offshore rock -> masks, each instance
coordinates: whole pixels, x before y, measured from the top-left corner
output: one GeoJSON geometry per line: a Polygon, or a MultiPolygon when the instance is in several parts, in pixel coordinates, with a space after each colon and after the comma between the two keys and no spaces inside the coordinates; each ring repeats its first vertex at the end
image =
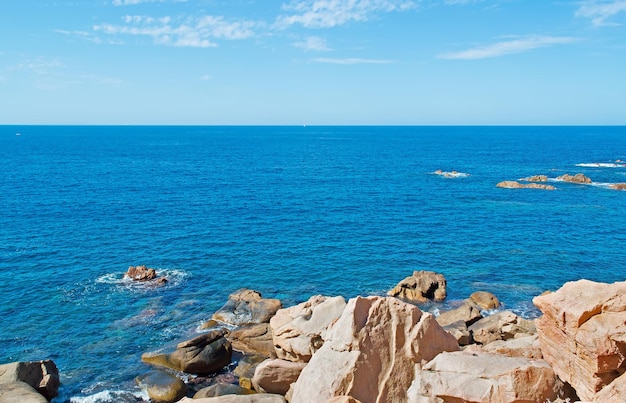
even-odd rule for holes
{"type": "Polygon", "coordinates": [[[307,364],[302,362],[294,362],[278,359],[267,360],[257,366],[252,381],[255,390],[264,393],[271,393],[285,395],[289,389],[291,384],[297,381],[300,374],[307,364]]]}
{"type": "Polygon", "coordinates": [[[247,289],[240,289],[230,295],[226,304],[213,314],[213,319],[219,321],[238,326],[241,326],[250,324],[267,323],[270,319],[282,306],[281,302],[277,299],[263,299],[260,293],[256,291],[247,289]]]}
{"type": "Polygon", "coordinates": [[[58,395],[58,391],[60,383],[58,370],[55,363],[51,360],[42,360],[44,361],[17,362],[0,365],[0,384],[15,382],[23,382],[29,385],[42,395],[45,399],[50,400],[58,395]]]}
{"type": "Polygon", "coordinates": [[[545,175],[536,175],[529,177],[520,179],[521,181],[534,182],[546,182],[548,181],[548,177],[545,175]]]}
{"type": "Polygon", "coordinates": [[[217,329],[212,331],[198,336],[190,340],[178,344],[176,350],[170,354],[160,354],[146,353],[142,355],[142,361],[154,365],[168,368],[193,374],[206,375],[216,372],[231,362],[232,352],[232,348],[230,343],[224,336],[227,330],[221,329],[217,329]]]}
{"type": "Polygon", "coordinates": [[[182,380],[175,376],[163,371],[155,370],[136,378],[136,383],[142,387],[146,388],[148,394],[152,402],[168,403],[172,403],[177,401],[185,396],[187,390],[187,386],[182,380]]]}
{"type": "Polygon", "coordinates": [[[390,296],[396,297],[413,302],[425,302],[428,300],[443,301],[446,297],[446,278],[441,274],[430,271],[414,271],[413,275],[405,278],[386,294],[390,296]]]}
{"type": "Polygon", "coordinates": [[[535,326],[532,321],[522,318],[510,311],[501,311],[478,321],[469,327],[470,332],[472,332],[473,338],[476,343],[483,344],[487,344],[497,340],[507,340],[512,338],[519,334],[530,335],[536,333],[535,326]]]}
{"type": "Polygon", "coordinates": [[[501,181],[496,186],[500,188],[517,189],[534,189],[553,190],[557,189],[554,186],[536,183],[522,184],[516,181],[501,181]]]}
{"type": "MultiPolygon", "coordinates": [[[[626,370],[626,282],[617,282],[612,284],[598,283],[587,280],[565,283],[558,291],[533,298],[533,302],[544,314],[535,321],[544,358],[551,365],[558,376],[574,388],[581,400],[592,401],[601,390],[616,381],[626,370]]],[[[626,401],[626,396],[621,396],[622,401],[626,401]]]]}
{"type": "Polygon", "coordinates": [[[235,350],[244,352],[250,354],[259,354],[263,355],[267,358],[272,358],[276,356],[272,334],[272,330],[269,323],[263,323],[259,324],[256,324],[244,326],[230,332],[227,336],[235,350]]]}
{"type": "Polygon", "coordinates": [[[325,402],[336,396],[350,396],[364,403],[406,401],[408,388],[413,380],[415,364],[420,367],[443,351],[457,351],[459,347],[455,339],[438,324],[430,313],[423,312],[415,306],[395,298],[375,297],[357,297],[350,300],[336,324],[331,328],[324,344],[313,356],[302,372],[290,391],[293,402],[308,402],[314,396],[316,401],[325,402]]]}
{"type": "Polygon", "coordinates": [[[337,321],[346,306],[346,300],[342,297],[328,297],[317,295],[304,302],[289,308],[279,310],[270,322],[273,338],[273,344],[278,358],[296,362],[308,362],[316,351],[323,345],[327,329],[337,321]]]}
{"type": "Polygon", "coordinates": [[[558,180],[572,183],[583,184],[588,184],[592,183],[592,179],[588,177],[581,173],[579,173],[575,175],[564,174],[556,178],[558,180]]]}
{"type": "Polygon", "coordinates": [[[526,402],[543,402],[557,398],[555,390],[556,377],[553,371],[545,361],[509,357],[486,353],[451,352],[438,355],[421,370],[417,369],[415,379],[408,391],[408,403],[454,402],[515,403],[526,402]]]}
{"type": "Polygon", "coordinates": [[[626,183],[617,183],[609,185],[610,188],[616,190],[626,190],[626,183]]]}
{"type": "Polygon", "coordinates": [[[149,268],[144,265],[137,266],[130,266],[124,276],[136,281],[148,281],[153,280],[157,278],[157,274],[155,268],[149,268]]]}

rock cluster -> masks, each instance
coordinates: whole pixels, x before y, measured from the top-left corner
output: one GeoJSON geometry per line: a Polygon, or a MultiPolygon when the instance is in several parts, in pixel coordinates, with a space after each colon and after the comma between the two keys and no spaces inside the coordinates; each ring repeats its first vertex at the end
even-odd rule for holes
{"type": "Polygon", "coordinates": [[[591,184],[592,182],[591,178],[588,177],[581,173],[579,173],[574,175],[566,174],[562,175],[556,178],[556,180],[561,181],[580,184],[591,184]]]}
{"type": "Polygon", "coordinates": [[[389,296],[397,297],[410,302],[424,302],[428,300],[441,301],[445,299],[447,294],[446,287],[446,278],[441,274],[430,271],[415,271],[412,275],[404,279],[388,292],[389,296]]]}
{"type": "Polygon", "coordinates": [[[532,189],[554,190],[556,189],[553,185],[548,185],[535,183],[531,183],[523,184],[517,181],[501,181],[496,186],[500,188],[517,189],[523,189],[521,188],[532,189]]]}
{"type": "Polygon", "coordinates": [[[164,284],[168,282],[167,278],[158,276],[157,271],[153,268],[149,268],[143,264],[138,266],[130,266],[125,274],[125,278],[128,278],[134,281],[142,282],[146,282],[155,280],[156,284],[160,285],[164,284]]]}

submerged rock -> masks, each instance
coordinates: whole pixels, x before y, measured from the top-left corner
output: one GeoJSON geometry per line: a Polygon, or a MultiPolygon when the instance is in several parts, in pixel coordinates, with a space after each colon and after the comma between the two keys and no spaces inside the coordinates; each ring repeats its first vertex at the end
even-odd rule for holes
{"type": "Polygon", "coordinates": [[[219,321],[238,326],[250,324],[267,323],[270,319],[282,306],[280,300],[276,299],[263,299],[260,293],[256,291],[247,289],[240,289],[230,295],[226,304],[213,314],[213,319],[219,321]]]}
{"type": "Polygon", "coordinates": [[[443,301],[446,297],[446,278],[441,274],[430,271],[414,271],[413,275],[405,278],[386,294],[390,296],[396,297],[413,302],[425,302],[428,300],[443,301]]]}

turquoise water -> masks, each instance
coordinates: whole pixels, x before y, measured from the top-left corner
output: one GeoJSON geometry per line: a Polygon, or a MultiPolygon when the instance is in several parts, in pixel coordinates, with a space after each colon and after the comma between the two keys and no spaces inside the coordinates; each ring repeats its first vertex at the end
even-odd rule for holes
{"type": "Polygon", "coordinates": [[[139,392],[132,379],[148,369],[140,361],[140,355],[194,335],[199,324],[222,305],[230,292],[245,286],[290,305],[316,294],[352,296],[383,293],[415,270],[435,270],[448,277],[448,302],[422,308],[445,309],[479,289],[497,294],[507,307],[527,317],[537,316],[531,297],[568,281],[582,278],[610,282],[626,279],[621,263],[626,260],[626,192],[607,189],[606,183],[626,182],[626,168],[619,163],[610,167],[576,166],[580,164],[626,160],[626,127],[28,127],[0,126],[0,362],[52,358],[60,368],[63,386],[58,401],[131,401],[139,392]],[[581,172],[594,179],[594,186],[554,182],[557,191],[499,189],[496,183],[542,173],[552,177],[581,172]],[[129,264],[153,266],[171,279],[167,286],[154,289],[121,280],[129,264]],[[432,174],[437,169],[470,173],[466,178],[445,178],[432,174]]]}

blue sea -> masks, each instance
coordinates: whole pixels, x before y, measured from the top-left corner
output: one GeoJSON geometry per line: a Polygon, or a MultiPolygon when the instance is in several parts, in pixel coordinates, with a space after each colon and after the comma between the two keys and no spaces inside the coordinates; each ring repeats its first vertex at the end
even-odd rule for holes
{"type": "Polygon", "coordinates": [[[0,126],[0,362],[53,359],[60,369],[62,386],[57,402],[131,401],[143,395],[133,379],[149,369],[139,360],[142,353],[163,348],[197,333],[199,325],[223,305],[230,293],[245,286],[291,306],[315,295],[381,295],[415,270],[443,272],[448,281],[448,301],[421,307],[434,312],[454,306],[478,289],[495,293],[506,308],[531,319],[539,314],[530,300],[545,290],[559,288],[564,282],[585,278],[602,282],[626,281],[626,192],[609,189],[608,184],[626,182],[626,127],[260,127],[0,126]],[[552,179],[563,174],[583,173],[595,181],[591,186],[551,181],[557,191],[496,188],[496,183],[543,173],[552,179]],[[123,275],[130,265],[143,265],[155,268],[171,281],[159,288],[125,282],[123,275]],[[470,174],[449,179],[433,173],[438,169],[470,174]]]}

